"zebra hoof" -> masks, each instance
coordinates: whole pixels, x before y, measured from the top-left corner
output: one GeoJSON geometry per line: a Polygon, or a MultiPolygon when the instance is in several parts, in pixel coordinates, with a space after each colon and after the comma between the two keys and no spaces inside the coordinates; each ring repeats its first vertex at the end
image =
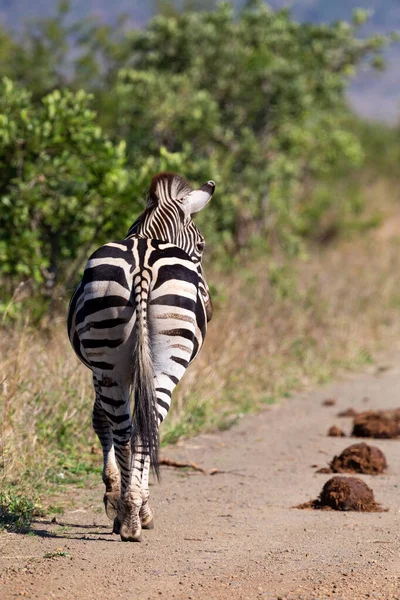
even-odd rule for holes
{"type": "Polygon", "coordinates": [[[117,516],[114,518],[113,527],[112,533],[118,535],[120,532],[121,528],[121,524],[117,516]]]}
{"type": "Polygon", "coordinates": [[[129,528],[124,525],[122,525],[120,533],[121,539],[121,541],[126,542],[140,542],[141,540],[141,530],[140,528],[133,532],[128,529],[129,528]]]}
{"type": "Polygon", "coordinates": [[[137,537],[131,537],[133,536],[126,537],[121,535],[121,541],[124,542],[141,542],[141,536],[137,537]]]}
{"type": "Polygon", "coordinates": [[[107,517],[111,520],[114,520],[117,514],[117,503],[119,496],[119,492],[106,492],[104,495],[103,500],[107,517]]]}
{"type": "Polygon", "coordinates": [[[142,523],[142,529],[150,530],[154,529],[154,520],[152,519],[147,523],[142,523]]]}

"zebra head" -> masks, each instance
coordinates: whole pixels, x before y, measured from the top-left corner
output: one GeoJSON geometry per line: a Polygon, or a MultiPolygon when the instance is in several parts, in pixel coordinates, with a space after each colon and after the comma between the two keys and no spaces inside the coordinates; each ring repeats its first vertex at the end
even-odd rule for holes
{"type": "Polygon", "coordinates": [[[143,214],[137,219],[128,232],[128,236],[134,234],[147,238],[162,240],[173,243],[184,250],[196,264],[200,264],[204,248],[204,239],[191,217],[200,211],[210,201],[216,185],[213,181],[209,181],[198,189],[193,190],[184,178],[172,173],[162,173],[153,177],[147,199],[147,205],[143,214]]]}

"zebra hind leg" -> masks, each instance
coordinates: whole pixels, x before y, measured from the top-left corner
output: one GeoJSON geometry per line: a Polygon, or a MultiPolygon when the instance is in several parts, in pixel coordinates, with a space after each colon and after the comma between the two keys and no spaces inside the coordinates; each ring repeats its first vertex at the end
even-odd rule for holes
{"type": "MultiPolygon", "coordinates": [[[[141,452],[141,448],[139,446],[132,457],[131,440],[122,440],[114,438],[116,456],[120,465],[121,473],[121,494],[118,504],[117,516],[114,522],[114,533],[119,533],[122,541],[129,542],[140,541],[142,528],[141,517],[141,512],[143,501],[141,485],[143,466],[145,460],[141,452]]],[[[114,430],[114,437],[116,433],[114,430]]]]}
{"type": "MultiPolygon", "coordinates": [[[[155,387],[157,403],[158,427],[159,427],[167,415],[171,404],[171,397],[175,384],[170,377],[162,373],[156,376],[155,383],[155,387]]],[[[141,487],[142,489],[142,497],[143,503],[140,512],[141,525],[143,529],[153,529],[154,527],[153,515],[149,505],[149,485],[150,463],[150,459],[147,455],[144,462],[141,487]]]]}
{"type": "MultiPolygon", "coordinates": [[[[123,531],[121,535],[129,539],[125,541],[136,541],[139,535],[138,531],[140,522],[140,529],[145,529],[149,530],[154,528],[153,514],[149,504],[149,487],[150,457],[142,455],[140,447],[134,457],[133,466],[133,470],[131,474],[131,483],[127,485],[127,492],[122,494],[120,511],[118,516],[114,519],[114,533],[121,533],[121,523],[125,522],[127,531],[123,531]],[[137,533],[130,534],[129,530],[137,533]],[[141,480],[140,487],[137,483],[141,480]],[[139,486],[140,488],[140,494],[138,491],[139,486]],[[127,505],[131,505],[130,509],[127,505]]],[[[129,455],[129,449],[125,447],[124,451],[129,455]]]]}
{"type": "Polygon", "coordinates": [[[112,430],[109,422],[102,407],[97,390],[96,391],[96,399],[94,405],[92,419],[93,427],[101,443],[103,452],[103,472],[102,476],[105,487],[105,493],[103,499],[107,516],[111,520],[115,519],[117,512],[117,503],[120,496],[120,475],[116,461],[113,443],[112,430]]]}
{"type": "Polygon", "coordinates": [[[130,384],[117,376],[111,378],[100,373],[97,379],[97,385],[99,392],[96,405],[97,413],[96,429],[98,434],[102,434],[103,449],[109,447],[108,458],[112,455],[114,461],[113,465],[115,470],[111,472],[105,468],[104,473],[104,478],[106,485],[105,501],[107,513],[112,515],[116,500],[116,515],[114,519],[113,532],[121,536],[122,541],[140,541],[141,531],[141,525],[140,512],[143,502],[141,487],[143,467],[146,458],[141,451],[140,441],[138,439],[134,456],[132,456],[131,442],[132,422],[130,404],[130,384]],[[115,483],[116,463],[118,464],[120,476],[120,488],[114,487],[115,483]],[[108,425],[106,429],[102,415],[108,425]],[[110,484],[110,492],[106,486],[110,484]],[[108,509],[112,506],[112,513],[108,509]]]}
{"type": "Polygon", "coordinates": [[[146,456],[144,464],[143,469],[141,489],[142,497],[142,504],[139,515],[140,515],[141,525],[143,529],[153,529],[154,527],[153,515],[149,505],[149,483],[150,461],[150,457],[146,456]]]}

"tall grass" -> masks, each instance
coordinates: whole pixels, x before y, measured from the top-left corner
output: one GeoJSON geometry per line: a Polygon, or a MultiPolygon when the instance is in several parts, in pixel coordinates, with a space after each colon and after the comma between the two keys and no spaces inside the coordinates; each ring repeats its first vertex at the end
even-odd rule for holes
{"type": "MultiPolygon", "coordinates": [[[[171,442],[204,429],[229,427],[240,413],[256,410],[310,384],[325,382],[341,368],[352,368],[370,362],[377,351],[394,343],[400,335],[400,270],[398,266],[400,239],[393,224],[400,221],[395,204],[380,229],[368,232],[356,239],[339,241],[335,245],[310,249],[310,259],[288,265],[270,262],[264,258],[235,267],[230,274],[209,271],[208,279],[216,288],[215,299],[216,309],[203,350],[174,393],[171,413],[162,427],[163,442],[171,442]]],[[[0,483],[2,487],[40,493],[45,499],[64,483],[87,485],[97,482],[101,464],[99,446],[91,427],[93,395],[90,373],[76,358],[67,340],[64,314],[52,321],[44,332],[33,328],[27,318],[23,327],[14,330],[4,326],[0,332],[0,483]]]]}

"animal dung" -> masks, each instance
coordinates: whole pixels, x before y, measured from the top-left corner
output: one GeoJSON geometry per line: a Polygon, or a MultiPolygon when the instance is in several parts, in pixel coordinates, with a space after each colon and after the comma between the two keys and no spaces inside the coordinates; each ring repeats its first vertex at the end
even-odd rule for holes
{"type": "Polygon", "coordinates": [[[350,408],[349,408],[342,411],[337,414],[338,417],[354,417],[358,415],[358,412],[354,410],[356,409],[350,408]]]}
{"type": "Polygon", "coordinates": [[[374,475],[382,474],[387,467],[387,462],[384,453],[377,447],[362,442],[351,445],[344,450],[339,456],[334,456],[330,464],[330,468],[323,468],[316,472],[320,473],[358,473],[374,475]]]}
{"type": "Polygon", "coordinates": [[[357,437],[366,437],[386,439],[392,438],[396,438],[400,436],[400,409],[391,409],[393,410],[372,411],[368,411],[360,413],[354,418],[353,425],[352,436],[357,437]]]}
{"type": "Polygon", "coordinates": [[[326,482],[321,492],[319,499],[321,506],[325,507],[329,507],[335,510],[350,511],[348,510],[361,511],[381,511],[382,509],[375,501],[373,491],[363,480],[355,477],[350,477],[336,476],[326,482]]]}
{"type": "Polygon", "coordinates": [[[332,398],[328,398],[322,401],[322,406],[331,407],[329,406],[334,406],[336,404],[336,400],[332,398]]]}
{"type": "Polygon", "coordinates": [[[329,428],[328,433],[327,435],[330,437],[345,437],[345,434],[338,426],[334,425],[329,428]]]}
{"type": "Polygon", "coordinates": [[[335,476],[327,481],[323,487],[318,498],[295,507],[301,509],[331,510],[344,511],[375,512],[381,512],[385,509],[375,502],[373,491],[365,482],[355,477],[335,476]]]}

